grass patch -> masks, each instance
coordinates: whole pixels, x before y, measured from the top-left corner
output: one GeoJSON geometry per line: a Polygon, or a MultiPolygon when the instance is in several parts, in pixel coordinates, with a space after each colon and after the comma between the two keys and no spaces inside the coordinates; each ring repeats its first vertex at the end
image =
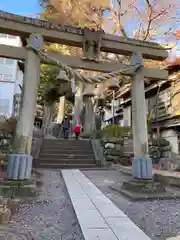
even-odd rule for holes
{"type": "Polygon", "coordinates": [[[152,180],[148,180],[142,179],[143,180],[140,179],[138,180],[133,180],[133,182],[137,184],[141,184],[148,185],[148,184],[152,185],[153,183],[153,181],[152,180]]]}
{"type": "Polygon", "coordinates": [[[2,182],[1,181],[0,185],[13,186],[20,186],[29,185],[33,183],[32,181],[28,180],[6,180],[2,182]]]}

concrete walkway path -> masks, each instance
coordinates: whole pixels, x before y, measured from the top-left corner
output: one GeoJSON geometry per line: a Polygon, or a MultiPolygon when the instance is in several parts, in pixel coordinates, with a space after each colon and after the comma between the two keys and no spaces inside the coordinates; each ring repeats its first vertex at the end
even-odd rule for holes
{"type": "Polygon", "coordinates": [[[62,172],[66,185],[68,191],[75,211],[82,231],[84,236],[85,240],[150,240],[150,238],[141,230],[108,198],[79,170],[62,170],[62,172]]]}

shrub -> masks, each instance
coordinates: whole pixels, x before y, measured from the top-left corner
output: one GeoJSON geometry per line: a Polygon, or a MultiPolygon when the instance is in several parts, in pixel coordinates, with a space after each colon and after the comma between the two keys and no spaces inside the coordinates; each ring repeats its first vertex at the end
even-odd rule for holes
{"type": "Polygon", "coordinates": [[[131,128],[126,126],[123,127],[115,124],[111,125],[109,125],[103,128],[98,135],[99,135],[103,138],[109,139],[110,138],[115,138],[120,139],[127,135],[131,133],[131,128]]]}

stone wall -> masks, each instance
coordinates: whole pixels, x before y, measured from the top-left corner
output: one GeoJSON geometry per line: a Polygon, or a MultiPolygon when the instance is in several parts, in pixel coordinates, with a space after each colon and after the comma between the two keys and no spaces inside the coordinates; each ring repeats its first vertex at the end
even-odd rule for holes
{"type": "Polygon", "coordinates": [[[124,140],[122,139],[119,140],[115,139],[108,139],[110,140],[106,140],[102,141],[103,146],[104,150],[104,154],[106,161],[111,161],[115,163],[119,163],[123,165],[127,166],[131,164],[131,158],[129,159],[126,155],[125,157],[124,148],[124,140]]]}

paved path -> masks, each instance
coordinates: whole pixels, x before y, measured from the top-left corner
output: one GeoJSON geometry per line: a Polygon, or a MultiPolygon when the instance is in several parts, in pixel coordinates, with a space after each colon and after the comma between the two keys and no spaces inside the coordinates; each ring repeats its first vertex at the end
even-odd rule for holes
{"type": "Polygon", "coordinates": [[[37,199],[33,199],[29,201],[25,201],[20,207],[20,209],[17,215],[13,217],[8,229],[0,229],[0,240],[84,240],[81,230],[74,211],[61,174],[60,170],[56,171],[50,170],[40,171],[43,175],[41,179],[45,185],[41,194],[37,199]]]}
{"type": "Polygon", "coordinates": [[[62,173],[72,202],[84,236],[85,240],[150,240],[150,238],[146,236],[144,232],[137,227],[117,206],[108,198],[82,173],[78,170],[63,170],[62,173]]]}
{"type": "Polygon", "coordinates": [[[101,171],[95,170],[97,171],[83,171],[86,177],[88,177],[91,181],[93,183],[110,199],[121,209],[122,209],[125,214],[127,214],[130,219],[140,228],[153,240],[165,240],[172,236],[180,235],[180,199],[164,200],[159,200],[157,199],[153,201],[134,201],[136,202],[131,201],[126,198],[121,194],[115,191],[109,187],[117,181],[122,182],[125,180],[130,180],[131,178],[130,176],[122,174],[121,172],[115,170],[101,171]]]}

